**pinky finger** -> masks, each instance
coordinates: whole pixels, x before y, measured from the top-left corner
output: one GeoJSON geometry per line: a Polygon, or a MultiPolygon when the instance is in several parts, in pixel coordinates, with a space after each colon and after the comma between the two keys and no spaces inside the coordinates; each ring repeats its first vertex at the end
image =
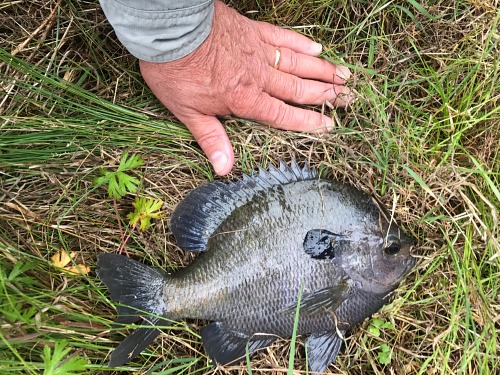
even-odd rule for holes
{"type": "Polygon", "coordinates": [[[279,27],[263,22],[259,22],[260,38],[266,43],[272,46],[283,48],[287,48],[295,52],[313,56],[321,55],[322,49],[322,45],[313,41],[307,37],[296,32],[279,27]]]}

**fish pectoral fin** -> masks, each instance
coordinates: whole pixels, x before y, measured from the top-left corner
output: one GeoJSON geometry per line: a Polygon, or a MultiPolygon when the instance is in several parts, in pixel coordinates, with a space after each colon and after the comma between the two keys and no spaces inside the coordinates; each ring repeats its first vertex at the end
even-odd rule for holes
{"type": "Polygon", "coordinates": [[[278,338],[276,336],[261,334],[257,334],[250,336],[244,333],[226,328],[222,322],[213,322],[203,328],[200,332],[203,344],[208,355],[212,360],[219,364],[224,365],[235,361],[242,358],[246,355],[247,351],[251,354],[257,350],[268,346],[278,338]]]}
{"type": "Polygon", "coordinates": [[[151,344],[161,331],[159,328],[155,328],[154,326],[165,325],[165,321],[163,319],[155,317],[148,317],[148,321],[144,320],[142,324],[144,326],[148,326],[148,328],[138,328],[131,333],[113,352],[110,359],[109,367],[113,368],[124,364],[130,361],[145,349],[150,344],[151,344]]]}
{"type": "Polygon", "coordinates": [[[327,259],[334,259],[338,250],[339,246],[347,241],[346,236],[341,235],[330,232],[324,229],[313,229],[308,231],[304,239],[303,246],[305,252],[314,259],[324,260],[327,259]]]}
{"type": "Polygon", "coordinates": [[[331,331],[320,333],[311,334],[306,340],[306,348],[308,356],[308,361],[311,372],[316,373],[323,373],[329,365],[334,362],[339,352],[343,340],[342,337],[345,332],[341,330],[339,331],[331,331]]]}
{"type": "MultiPolygon", "coordinates": [[[[318,290],[314,292],[303,295],[301,300],[299,313],[302,315],[314,315],[324,313],[327,311],[333,312],[348,296],[350,287],[348,278],[345,278],[333,286],[318,290]]],[[[295,313],[297,305],[293,304],[283,310],[284,313],[295,313]]]]}

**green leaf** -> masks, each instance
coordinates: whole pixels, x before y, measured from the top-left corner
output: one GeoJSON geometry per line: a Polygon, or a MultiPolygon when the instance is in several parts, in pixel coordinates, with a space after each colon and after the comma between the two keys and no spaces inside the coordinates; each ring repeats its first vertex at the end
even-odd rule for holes
{"type": "Polygon", "coordinates": [[[383,320],[379,318],[373,318],[370,322],[370,324],[368,328],[368,331],[375,336],[380,337],[382,329],[383,330],[388,329],[393,330],[395,329],[392,323],[390,322],[386,322],[383,320]]]}
{"type": "Polygon", "coordinates": [[[149,199],[142,197],[137,197],[133,203],[135,209],[133,213],[129,213],[127,217],[130,221],[130,225],[134,228],[139,221],[140,223],[140,229],[145,230],[150,227],[151,223],[150,224],[151,219],[157,219],[163,217],[164,213],[160,211],[161,207],[163,206],[163,202],[160,200],[149,198],[149,199]]]}
{"type": "Polygon", "coordinates": [[[383,327],[381,326],[385,323],[384,322],[382,319],[378,318],[373,318],[371,321],[371,325],[372,325],[378,328],[383,327]]]}
{"type": "Polygon", "coordinates": [[[130,158],[128,158],[128,153],[126,150],[122,155],[121,159],[120,160],[120,164],[118,170],[119,171],[121,172],[137,168],[143,165],[143,163],[144,163],[142,158],[136,154],[132,154],[130,158]]]}
{"type": "MultiPolygon", "coordinates": [[[[294,360],[296,340],[299,321],[300,311],[300,307],[303,294],[303,289],[304,279],[302,279],[300,286],[297,304],[295,312],[294,323],[291,340],[291,347],[289,356],[288,361],[288,368],[287,375],[291,375],[294,374],[294,360]]],[[[307,354],[306,356],[306,366],[307,364],[307,354]]]]}
{"type": "Polygon", "coordinates": [[[18,276],[22,274],[29,269],[33,267],[33,263],[24,263],[20,261],[15,264],[8,277],[9,282],[10,281],[14,281],[18,276]]]}
{"type": "Polygon", "coordinates": [[[383,344],[380,346],[380,350],[377,355],[378,360],[380,364],[386,365],[390,364],[391,360],[391,350],[387,344],[383,344]]]}
{"type": "Polygon", "coordinates": [[[380,329],[378,327],[371,325],[368,328],[369,332],[375,336],[378,337],[380,336],[380,329]]]}
{"type": "Polygon", "coordinates": [[[394,325],[390,322],[385,322],[380,328],[384,329],[395,330],[395,329],[394,325]]]}
{"type": "Polygon", "coordinates": [[[67,348],[67,343],[64,339],[56,342],[52,352],[50,347],[46,345],[44,348],[42,356],[44,363],[44,375],[77,375],[77,371],[84,371],[87,363],[85,359],[77,355],[68,357],[68,354],[71,350],[71,348],[67,348]]]}
{"type": "Polygon", "coordinates": [[[433,16],[420,4],[420,3],[414,0],[408,0],[406,1],[410,4],[419,12],[424,16],[429,19],[429,20],[434,21],[438,18],[433,16]]]}
{"type": "Polygon", "coordinates": [[[381,328],[384,322],[381,319],[377,318],[372,318],[368,327],[368,331],[372,334],[377,337],[379,337],[381,332],[380,333],[380,328],[381,328]]]}
{"type": "Polygon", "coordinates": [[[120,199],[128,193],[133,193],[137,192],[140,181],[139,179],[124,172],[126,172],[142,166],[144,162],[140,156],[133,154],[128,158],[128,151],[125,151],[120,158],[120,163],[116,171],[107,171],[100,168],[100,172],[103,176],[95,178],[93,181],[94,186],[98,187],[108,183],[108,193],[111,198],[120,199]]]}

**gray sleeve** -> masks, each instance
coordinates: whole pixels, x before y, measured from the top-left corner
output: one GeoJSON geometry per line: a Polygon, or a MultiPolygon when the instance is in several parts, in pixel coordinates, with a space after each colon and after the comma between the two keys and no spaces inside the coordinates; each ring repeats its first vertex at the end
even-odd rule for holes
{"type": "Polygon", "coordinates": [[[214,10],[214,0],[151,0],[147,1],[135,0],[100,0],[101,7],[113,28],[118,38],[131,54],[140,59],[152,62],[165,62],[175,60],[187,55],[196,49],[207,37],[211,29],[214,10]]]}

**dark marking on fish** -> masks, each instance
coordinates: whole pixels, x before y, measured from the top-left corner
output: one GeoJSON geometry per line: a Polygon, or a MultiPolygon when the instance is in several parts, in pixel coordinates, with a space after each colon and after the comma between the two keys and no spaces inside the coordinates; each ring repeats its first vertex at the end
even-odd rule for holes
{"type": "Polygon", "coordinates": [[[315,259],[331,259],[335,258],[335,252],[341,244],[342,241],[346,241],[344,236],[330,232],[324,229],[313,229],[308,231],[305,237],[303,245],[306,253],[315,259]]]}

